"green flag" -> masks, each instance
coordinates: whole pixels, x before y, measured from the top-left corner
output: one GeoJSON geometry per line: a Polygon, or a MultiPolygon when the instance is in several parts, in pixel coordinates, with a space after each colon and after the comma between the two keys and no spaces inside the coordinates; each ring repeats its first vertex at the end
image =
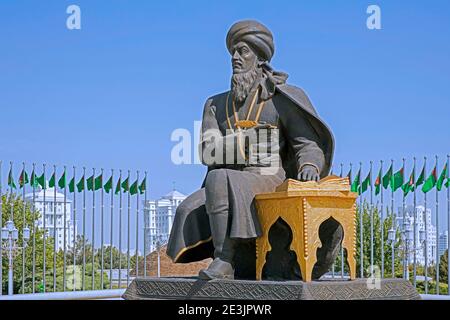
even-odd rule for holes
{"type": "Polygon", "coordinates": [[[359,189],[359,194],[362,194],[367,191],[368,187],[371,185],[370,172],[365,179],[363,181],[360,188],[359,189]]]}
{"type": "Polygon", "coordinates": [[[46,185],[45,176],[43,172],[42,175],[36,179],[40,186],[44,189],[46,189],[46,185]]]}
{"type": "Polygon", "coordinates": [[[101,173],[99,176],[95,178],[94,183],[94,191],[96,191],[102,188],[103,182],[103,178],[101,173]]]}
{"type": "Polygon", "coordinates": [[[122,183],[121,185],[123,189],[124,192],[128,192],[129,190],[129,177],[127,177],[122,183]]]}
{"type": "Polygon", "coordinates": [[[133,195],[137,194],[138,192],[138,180],[136,180],[130,187],[130,194],[133,195]]]}
{"type": "Polygon", "coordinates": [[[415,184],[415,188],[416,188],[424,183],[425,179],[425,164],[418,179],[416,183],[415,184]]]}
{"type": "Polygon", "coordinates": [[[358,192],[358,190],[360,183],[360,176],[361,170],[360,168],[351,186],[351,191],[354,192],[358,192]]]}
{"type": "Polygon", "coordinates": [[[12,168],[11,168],[8,175],[8,186],[9,186],[14,189],[16,189],[17,188],[14,182],[12,171],[12,168]]]}
{"type": "Polygon", "coordinates": [[[391,186],[391,190],[395,191],[394,192],[403,185],[404,181],[404,168],[402,167],[401,169],[392,176],[391,186]]]}
{"type": "Polygon", "coordinates": [[[445,164],[444,168],[437,182],[436,186],[438,191],[441,191],[442,187],[444,183],[444,181],[447,176],[447,164],[445,164]]]}
{"type": "Polygon", "coordinates": [[[76,186],[77,186],[77,188],[78,192],[82,192],[80,191],[84,190],[85,186],[85,179],[84,174],[81,179],[79,181],[76,186]]]}
{"type": "Polygon", "coordinates": [[[76,179],[72,178],[69,183],[69,191],[70,193],[74,193],[75,189],[75,180],[76,179]]]}
{"type": "Polygon", "coordinates": [[[91,191],[96,191],[102,188],[102,177],[101,173],[98,177],[94,178],[94,175],[93,175],[86,180],[87,185],[87,189],[91,191]]]}
{"type": "Polygon", "coordinates": [[[402,186],[402,189],[404,193],[404,196],[406,196],[409,192],[414,190],[414,184],[415,178],[414,176],[415,168],[413,168],[412,172],[411,172],[409,180],[402,186]]]}
{"type": "Polygon", "coordinates": [[[112,188],[113,180],[112,175],[108,180],[104,186],[104,189],[106,193],[109,193],[112,188]]]}
{"type": "Polygon", "coordinates": [[[448,176],[447,181],[445,184],[446,187],[449,188],[450,188],[450,176],[449,178],[448,176]]]}
{"type": "Polygon", "coordinates": [[[116,194],[120,193],[121,187],[120,188],[121,184],[121,179],[119,176],[119,181],[118,179],[115,191],[115,195],[116,194]]]}
{"type": "Polygon", "coordinates": [[[140,194],[143,194],[146,190],[146,178],[144,178],[144,179],[139,186],[139,190],[140,194]]]}
{"type": "Polygon", "coordinates": [[[64,189],[66,186],[66,173],[65,170],[63,174],[60,178],[58,182],[58,185],[60,189],[64,189]]]}
{"type": "Polygon", "coordinates": [[[381,167],[378,174],[374,185],[375,185],[375,195],[378,195],[380,192],[381,186],[381,182],[382,172],[381,167]]]}
{"type": "Polygon", "coordinates": [[[22,171],[19,178],[19,184],[20,188],[24,188],[22,187],[29,182],[28,175],[26,171],[24,170],[22,170],[22,171]]]}
{"type": "Polygon", "coordinates": [[[437,178],[436,166],[435,166],[432,172],[425,182],[422,188],[422,190],[425,194],[426,193],[433,189],[436,184],[437,178]]]}
{"type": "Polygon", "coordinates": [[[37,188],[39,184],[38,183],[36,174],[35,173],[33,169],[30,180],[30,186],[33,188],[37,188]]]}
{"type": "Polygon", "coordinates": [[[382,183],[385,190],[390,185],[392,176],[393,169],[391,164],[390,168],[388,170],[384,176],[383,177],[382,183]]]}
{"type": "Polygon", "coordinates": [[[50,188],[55,187],[55,174],[54,172],[49,181],[49,186],[50,188]]]}
{"type": "Polygon", "coordinates": [[[94,175],[90,176],[92,177],[87,178],[86,182],[87,188],[87,190],[92,191],[94,187],[94,175]]]}

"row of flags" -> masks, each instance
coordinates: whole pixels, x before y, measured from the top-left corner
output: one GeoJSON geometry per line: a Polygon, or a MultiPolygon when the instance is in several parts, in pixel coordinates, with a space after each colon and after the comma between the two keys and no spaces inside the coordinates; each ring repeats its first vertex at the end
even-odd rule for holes
{"type": "MultiPolygon", "coordinates": [[[[375,191],[375,195],[379,194],[382,186],[385,189],[389,188],[394,192],[401,188],[405,197],[409,192],[413,192],[417,188],[422,185],[422,192],[427,193],[435,187],[438,191],[442,190],[443,186],[450,188],[450,178],[447,164],[445,164],[441,173],[438,178],[437,171],[437,167],[435,166],[430,175],[426,178],[425,165],[416,181],[415,176],[415,169],[414,167],[407,182],[404,177],[404,166],[398,171],[394,173],[392,164],[383,177],[381,167],[374,183],[375,191]]],[[[366,178],[361,183],[361,167],[351,185],[351,191],[356,192],[360,195],[367,191],[370,186],[372,186],[371,173],[369,172],[366,178]]],[[[351,182],[351,168],[347,176],[351,182]]]]}
{"type": "MultiPolygon", "coordinates": [[[[84,174],[76,184],[74,176],[67,185],[66,179],[66,172],[64,172],[57,182],[59,188],[63,189],[68,186],[70,193],[74,193],[76,188],[77,192],[82,192],[86,185],[88,191],[96,191],[103,188],[106,193],[109,193],[113,188],[113,176],[110,177],[104,185],[103,182],[103,173],[96,177],[93,175],[86,179],[84,174]]],[[[129,182],[129,176],[122,182],[120,177],[116,183],[115,194],[121,193],[121,187],[124,193],[129,192],[132,196],[138,193],[143,194],[146,189],[146,176],[139,184],[138,179],[130,185],[129,182]]],[[[20,188],[23,188],[26,184],[30,184],[30,186],[36,188],[40,185],[43,189],[47,189],[45,176],[44,173],[38,177],[33,170],[30,179],[26,171],[22,169],[18,182],[20,188]]],[[[11,168],[8,175],[8,186],[13,189],[17,189],[11,168]]],[[[48,182],[48,187],[55,187],[56,183],[56,176],[54,172],[53,174],[48,182]]]]}

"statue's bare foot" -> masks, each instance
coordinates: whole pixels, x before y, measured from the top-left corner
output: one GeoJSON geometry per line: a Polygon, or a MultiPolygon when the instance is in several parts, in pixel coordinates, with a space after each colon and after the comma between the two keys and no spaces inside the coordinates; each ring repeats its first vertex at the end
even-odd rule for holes
{"type": "Polygon", "coordinates": [[[219,258],[215,258],[211,264],[205,269],[200,270],[198,278],[204,280],[223,279],[234,279],[234,269],[232,265],[228,262],[224,261],[219,258]]]}

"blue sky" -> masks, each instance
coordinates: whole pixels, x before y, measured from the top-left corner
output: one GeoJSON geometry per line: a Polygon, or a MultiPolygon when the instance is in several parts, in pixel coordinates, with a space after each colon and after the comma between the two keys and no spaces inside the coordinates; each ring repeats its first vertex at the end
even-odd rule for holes
{"type": "Polygon", "coordinates": [[[363,162],[365,169],[371,159],[377,161],[395,159],[398,165],[403,157],[407,157],[408,175],[412,157],[439,155],[443,161],[450,149],[450,44],[448,37],[450,30],[450,3],[446,1],[383,1],[92,1],[72,0],[68,1],[1,1],[0,6],[0,109],[2,113],[0,131],[0,158],[5,162],[14,161],[17,166],[21,161],[93,168],[148,170],[150,197],[157,197],[169,191],[174,180],[179,191],[190,193],[200,186],[205,170],[201,165],[177,166],[171,163],[170,152],[174,144],[169,138],[175,128],[193,129],[193,121],[200,120],[204,102],[208,96],[227,90],[231,73],[230,58],[225,46],[226,32],[232,23],[243,18],[259,19],[274,32],[276,51],[271,65],[290,74],[289,82],[305,89],[319,112],[333,130],[336,141],[335,163],[363,162]],[[377,3],[382,9],[382,30],[372,31],[366,28],[366,7],[377,3]],[[71,4],[80,5],[82,15],[82,30],[66,29],[66,7],[71,4]]]}

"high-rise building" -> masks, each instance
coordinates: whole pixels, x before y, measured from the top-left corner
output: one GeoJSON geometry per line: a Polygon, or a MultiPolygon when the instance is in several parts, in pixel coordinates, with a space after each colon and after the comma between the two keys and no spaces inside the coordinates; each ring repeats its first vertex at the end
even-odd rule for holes
{"type": "MultiPolygon", "coordinates": [[[[434,263],[436,259],[437,241],[436,228],[432,223],[431,210],[429,207],[425,212],[425,207],[420,205],[415,208],[411,205],[405,206],[405,220],[406,224],[403,223],[403,209],[401,206],[398,210],[396,219],[397,225],[400,230],[404,230],[408,226],[409,226],[414,235],[416,242],[416,260],[418,264],[425,265],[425,251],[426,251],[427,263],[429,265],[434,263]],[[425,249],[425,243],[420,243],[420,230],[426,231],[426,250],[425,249]],[[417,227],[414,230],[414,221],[417,227]],[[414,220],[414,214],[416,219],[414,220]]],[[[409,263],[413,263],[414,255],[414,241],[409,242],[409,256],[408,254],[409,263]]]]}
{"type": "Polygon", "coordinates": [[[156,250],[158,245],[162,245],[168,242],[175,215],[176,209],[178,206],[186,197],[185,195],[175,190],[174,190],[157,200],[148,200],[146,204],[144,201],[144,223],[145,255],[156,250]]]}
{"type": "Polygon", "coordinates": [[[56,198],[55,199],[54,188],[47,188],[45,191],[45,199],[44,196],[44,190],[40,188],[33,193],[29,193],[25,195],[25,200],[32,204],[34,198],[34,206],[41,214],[37,222],[37,228],[44,228],[44,218],[45,220],[45,226],[47,237],[54,237],[54,228],[56,227],[56,249],[59,250],[64,250],[64,233],[66,238],[66,248],[70,248],[73,246],[74,236],[73,224],[71,206],[72,201],[69,199],[64,200],[64,194],[56,192],[56,198]],[[54,213],[54,205],[56,205],[56,210],[54,213]],[[54,222],[56,219],[56,226],[55,226],[54,222]]]}
{"type": "Polygon", "coordinates": [[[438,245],[438,252],[440,258],[445,252],[448,248],[448,231],[443,232],[445,233],[441,233],[439,234],[438,245]]]}

